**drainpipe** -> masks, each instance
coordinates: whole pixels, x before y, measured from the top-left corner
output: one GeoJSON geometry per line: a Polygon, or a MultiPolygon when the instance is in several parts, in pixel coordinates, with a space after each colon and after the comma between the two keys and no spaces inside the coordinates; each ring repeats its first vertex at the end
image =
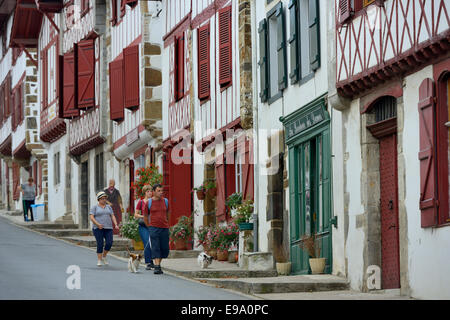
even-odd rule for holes
{"type": "Polygon", "coordinates": [[[254,252],[259,252],[259,246],[258,242],[259,236],[258,232],[259,194],[259,179],[260,175],[259,164],[259,138],[258,127],[259,129],[258,120],[258,102],[257,69],[257,41],[256,36],[255,29],[257,25],[256,18],[256,0],[250,0],[251,4],[251,11],[252,29],[251,33],[253,46],[252,47],[252,56],[253,60],[252,64],[253,94],[253,119],[254,137],[254,141],[255,141],[253,150],[254,154],[254,190],[255,204],[256,204],[253,216],[254,227],[253,231],[254,243],[254,252]]]}

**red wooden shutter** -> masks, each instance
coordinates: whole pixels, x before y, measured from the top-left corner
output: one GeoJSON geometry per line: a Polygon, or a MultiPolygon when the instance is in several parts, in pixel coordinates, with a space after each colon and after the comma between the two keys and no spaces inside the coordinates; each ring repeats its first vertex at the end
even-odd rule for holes
{"type": "Polygon", "coordinates": [[[339,0],[339,21],[340,23],[344,23],[351,15],[351,0],[339,0]]]}
{"type": "MultiPolygon", "coordinates": [[[[232,194],[236,192],[236,181],[235,168],[234,159],[234,152],[231,159],[227,157],[227,162],[225,170],[226,170],[226,186],[225,201],[232,194]]],[[[231,215],[227,208],[228,213],[227,216],[227,222],[230,218],[231,220],[231,215]]]]}
{"type": "Polygon", "coordinates": [[[170,205],[170,198],[171,200],[170,191],[170,177],[171,179],[170,170],[170,154],[172,149],[168,149],[164,150],[163,159],[163,193],[165,197],[169,199],[169,207],[170,205]]]}
{"type": "Polygon", "coordinates": [[[94,48],[94,42],[93,38],[88,40],[84,40],[78,43],[77,54],[77,64],[76,68],[78,77],[77,81],[78,101],[78,109],[86,109],[95,106],[95,71],[94,48]]]}
{"type": "Polygon", "coordinates": [[[421,190],[420,197],[421,225],[423,228],[437,225],[438,209],[436,175],[436,165],[435,134],[436,130],[435,123],[435,104],[434,100],[435,94],[434,83],[432,79],[426,78],[419,87],[419,122],[420,144],[419,161],[420,159],[420,174],[421,190]]]}
{"type": "Polygon", "coordinates": [[[199,95],[199,99],[205,99],[209,98],[210,94],[210,26],[209,24],[198,29],[198,65],[199,83],[198,87],[199,95]]]}
{"type": "Polygon", "coordinates": [[[74,53],[66,53],[63,57],[63,65],[61,69],[62,75],[62,85],[60,85],[60,91],[62,87],[62,92],[60,92],[60,98],[62,102],[62,118],[69,118],[76,117],[80,115],[79,109],[77,107],[77,101],[75,97],[76,88],[75,65],[75,57],[74,53]]]}
{"type": "Polygon", "coordinates": [[[12,94],[11,89],[11,77],[9,74],[6,79],[5,86],[4,96],[5,104],[5,110],[6,108],[5,114],[5,118],[11,115],[12,109],[11,111],[13,102],[11,94],[12,94]]]}
{"type": "Polygon", "coordinates": [[[110,119],[116,121],[122,121],[124,118],[124,103],[123,84],[124,80],[123,71],[123,58],[118,60],[110,63],[109,66],[110,93],[110,119]]]}
{"type": "Polygon", "coordinates": [[[20,192],[18,188],[20,183],[20,169],[19,165],[13,162],[13,168],[12,166],[13,172],[13,200],[19,200],[20,196],[20,192]]]}
{"type": "Polygon", "coordinates": [[[124,96],[125,94],[125,107],[133,110],[139,107],[139,101],[140,103],[139,94],[139,45],[135,45],[125,48],[123,51],[124,58],[123,61],[124,67],[125,89],[124,96]]]}
{"type": "Polygon", "coordinates": [[[115,26],[117,23],[117,1],[119,0],[111,0],[112,16],[111,20],[110,20],[113,26],[115,26]]]}
{"type": "Polygon", "coordinates": [[[43,109],[46,109],[48,106],[48,50],[43,50],[42,53],[42,79],[42,91],[43,109]]]}
{"type": "Polygon", "coordinates": [[[231,23],[232,17],[231,5],[227,7],[219,10],[219,63],[219,83],[221,86],[228,85],[232,80],[232,35],[231,31],[232,25],[231,23]]]}
{"type": "Polygon", "coordinates": [[[184,32],[180,37],[176,37],[175,46],[175,75],[174,79],[175,83],[175,100],[178,101],[184,97],[184,39],[184,32]]]}
{"type": "Polygon", "coordinates": [[[216,160],[215,168],[216,170],[216,184],[217,188],[216,205],[216,222],[220,222],[225,221],[226,217],[226,207],[225,203],[226,199],[225,180],[225,165],[223,159],[223,155],[216,160]]]}
{"type": "Polygon", "coordinates": [[[11,121],[12,129],[14,132],[17,126],[16,119],[16,112],[15,103],[16,99],[15,98],[16,93],[14,90],[11,94],[12,108],[11,117],[11,121]]]}
{"type": "Polygon", "coordinates": [[[4,119],[4,111],[5,107],[4,102],[4,88],[2,85],[0,88],[0,124],[2,124],[4,119]]]}
{"type": "Polygon", "coordinates": [[[17,101],[17,108],[18,114],[17,116],[18,120],[18,124],[22,123],[23,119],[24,119],[23,100],[23,83],[19,85],[18,84],[16,97],[17,101]]]}
{"type": "Polygon", "coordinates": [[[39,194],[42,194],[42,166],[41,162],[38,163],[39,171],[39,194]]]}
{"type": "Polygon", "coordinates": [[[242,175],[243,199],[248,200],[254,200],[254,174],[253,153],[252,140],[248,140],[245,144],[244,163],[242,165],[242,175]]]}
{"type": "MultiPolygon", "coordinates": [[[[171,194],[169,206],[171,209],[170,221],[169,222],[170,226],[175,225],[181,216],[191,216],[192,210],[192,197],[191,193],[192,187],[191,176],[192,168],[191,164],[184,164],[186,163],[177,164],[172,161],[171,166],[171,174],[173,181],[171,188],[171,194]]],[[[183,159],[187,159],[191,158],[191,150],[188,148],[183,148],[183,150],[177,151],[174,154],[180,153],[180,155],[183,159]]],[[[172,158],[174,159],[172,154],[172,158]]]]}
{"type": "Polygon", "coordinates": [[[32,176],[34,180],[35,188],[35,192],[37,195],[38,189],[38,183],[37,185],[38,179],[37,175],[38,173],[38,167],[37,169],[38,162],[36,159],[33,163],[32,170],[32,176]]]}

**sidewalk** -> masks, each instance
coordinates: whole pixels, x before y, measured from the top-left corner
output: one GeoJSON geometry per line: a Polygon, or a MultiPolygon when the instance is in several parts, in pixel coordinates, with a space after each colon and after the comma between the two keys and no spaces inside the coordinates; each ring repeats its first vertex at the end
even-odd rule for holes
{"type": "MultiPolygon", "coordinates": [[[[399,291],[377,291],[377,293],[363,293],[350,290],[348,280],[332,275],[304,275],[278,276],[276,271],[252,271],[240,269],[236,263],[222,262],[216,260],[206,269],[202,269],[197,263],[197,251],[171,251],[169,258],[162,261],[162,268],[167,273],[197,281],[205,284],[236,291],[262,299],[273,300],[384,300],[410,299],[408,297],[400,296],[399,291]]],[[[14,216],[3,210],[0,210],[0,216],[19,226],[28,228],[51,236],[55,235],[46,233],[45,230],[56,228],[64,229],[64,226],[50,222],[23,222],[23,216],[14,216]]],[[[92,247],[95,241],[93,236],[78,236],[79,242],[72,240],[77,236],[67,237],[53,237],[87,247],[92,247]]],[[[126,256],[126,251],[111,251],[110,254],[123,261],[127,261],[126,256]]],[[[120,242],[129,240],[115,236],[114,241],[120,242]]],[[[73,228],[69,223],[66,227],[73,228]]]]}

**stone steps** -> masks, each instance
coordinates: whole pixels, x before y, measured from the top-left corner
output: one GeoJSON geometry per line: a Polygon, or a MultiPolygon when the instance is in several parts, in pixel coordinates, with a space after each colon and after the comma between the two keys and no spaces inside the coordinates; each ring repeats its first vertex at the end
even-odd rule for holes
{"type": "Polygon", "coordinates": [[[38,229],[46,230],[53,229],[77,229],[79,225],[72,223],[74,222],[66,223],[62,223],[42,222],[30,222],[27,226],[28,228],[33,229],[39,231],[38,229]]]}
{"type": "Polygon", "coordinates": [[[38,231],[54,237],[61,237],[80,236],[92,236],[92,230],[90,229],[38,229],[38,231]]]}
{"type": "MultiPolygon", "coordinates": [[[[96,248],[97,244],[94,236],[69,236],[65,237],[59,237],[62,239],[73,243],[78,245],[87,247],[92,248],[96,248]]],[[[126,253],[127,247],[130,251],[131,250],[133,249],[131,240],[122,238],[118,236],[114,236],[113,241],[113,245],[111,249],[111,251],[115,251],[116,252],[121,251],[125,251],[126,253]]]]}

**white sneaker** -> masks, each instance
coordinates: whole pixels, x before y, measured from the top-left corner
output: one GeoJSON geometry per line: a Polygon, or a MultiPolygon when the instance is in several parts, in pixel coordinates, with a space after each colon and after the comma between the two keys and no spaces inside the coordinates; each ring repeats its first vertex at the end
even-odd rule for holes
{"type": "Polygon", "coordinates": [[[100,260],[98,260],[97,265],[97,266],[101,267],[99,266],[102,266],[102,261],[100,260]]]}
{"type": "Polygon", "coordinates": [[[102,257],[102,261],[104,265],[109,265],[108,261],[107,261],[106,257],[102,257]]]}

